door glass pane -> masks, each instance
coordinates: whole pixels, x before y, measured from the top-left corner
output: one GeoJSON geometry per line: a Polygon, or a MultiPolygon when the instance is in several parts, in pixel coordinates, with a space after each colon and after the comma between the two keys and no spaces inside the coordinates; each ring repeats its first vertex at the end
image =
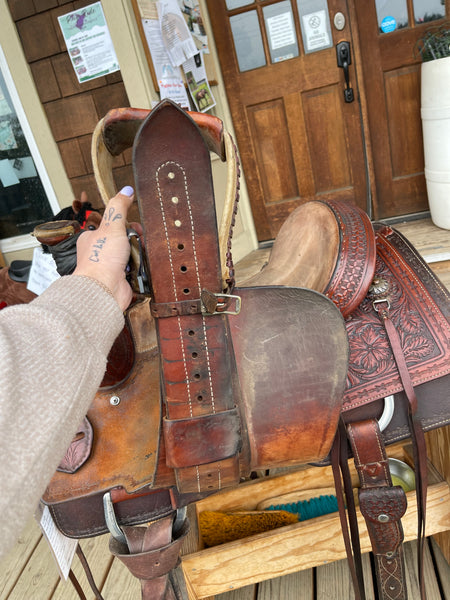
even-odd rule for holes
{"type": "Polygon", "coordinates": [[[297,4],[300,20],[302,36],[305,53],[309,53],[332,47],[332,39],[330,23],[327,0],[297,0],[297,4]]]}
{"type": "Polygon", "coordinates": [[[238,8],[249,5],[254,3],[254,0],[226,0],[226,7],[228,10],[232,10],[238,8]]]}
{"type": "Polygon", "coordinates": [[[271,61],[274,63],[296,57],[299,53],[291,4],[289,0],[285,0],[276,4],[264,7],[263,11],[269,45],[271,61]]]}
{"type": "Polygon", "coordinates": [[[255,10],[254,10],[230,17],[230,24],[240,71],[242,72],[257,68],[266,65],[263,43],[257,14],[255,10]]]}
{"type": "Polygon", "coordinates": [[[17,105],[18,99],[9,74],[0,52],[0,239],[12,238],[31,232],[35,226],[51,219],[53,214],[47,195],[30,148],[27,136],[32,136],[28,129],[28,125],[24,123],[25,118],[22,114],[22,108],[17,105]]]}
{"type": "Polygon", "coordinates": [[[441,0],[413,0],[415,23],[423,23],[433,21],[445,17],[445,6],[441,0]]]}
{"type": "Polygon", "coordinates": [[[388,33],[408,26],[408,21],[407,0],[376,0],[376,7],[379,31],[381,33],[388,33]]]}

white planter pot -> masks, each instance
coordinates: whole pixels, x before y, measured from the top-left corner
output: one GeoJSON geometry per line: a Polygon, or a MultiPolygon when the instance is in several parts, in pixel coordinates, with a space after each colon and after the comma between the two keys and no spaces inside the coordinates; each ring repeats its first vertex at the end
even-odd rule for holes
{"type": "Polygon", "coordinates": [[[432,220],[435,225],[445,229],[450,229],[450,57],[422,63],[421,100],[421,112],[424,144],[425,172],[429,205],[432,220]]]}

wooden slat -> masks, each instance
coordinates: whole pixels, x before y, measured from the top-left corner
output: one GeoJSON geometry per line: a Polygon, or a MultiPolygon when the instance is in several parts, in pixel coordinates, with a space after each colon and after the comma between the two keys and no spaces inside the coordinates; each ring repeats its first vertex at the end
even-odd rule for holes
{"type": "Polygon", "coordinates": [[[450,290],[450,261],[444,261],[440,262],[430,263],[430,267],[436,275],[446,287],[446,288],[450,290]]]}
{"type": "MultiPolygon", "coordinates": [[[[404,546],[406,581],[409,598],[420,598],[420,593],[418,581],[417,556],[417,542],[414,540],[404,546]]],[[[424,575],[426,583],[426,587],[427,597],[431,599],[436,599],[440,598],[440,593],[430,552],[428,542],[425,546],[424,565],[424,575]]]]}
{"type": "Polygon", "coordinates": [[[0,600],[3,600],[7,598],[19,578],[21,573],[32,555],[42,536],[40,531],[35,521],[31,520],[17,541],[13,549],[0,563],[0,600]]]}
{"type": "MultiPolygon", "coordinates": [[[[450,461],[448,449],[450,446],[450,425],[444,428],[440,428],[426,434],[427,450],[430,460],[437,470],[446,480],[450,485],[450,461]]],[[[447,561],[450,561],[450,532],[445,532],[435,535],[436,539],[447,561]]]]}
{"type": "Polygon", "coordinates": [[[50,598],[57,586],[59,581],[59,575],[53,557],[49,551],[46,539],[42,538],[33,553],[31,558],[21,573],[19,578],[12,592],[8,597],[8,600],[16,600],[33,599],[46,600],[50,598]]]}
{"type": "Polygon", "coordinates": [[[444,596],[444,600],[450,600],[450,566],[446,559],[442,553],[441,550],[435,540],[431,537],[430,543],[432,552],[434,557],[436,573],[440,582],[444,596]]]}
{"type": "MultiPolygon", "coordinates": [[[[238,589],[240,590],[235,590],[206,599],[207,600],[256,600],[256,595],[257,593],[256,586],[252,585],[238,589]]],[[[284,600],[284,596],[273,596],[273,598],[277,597],[284,600]]],[[[302,596],[299,597],[303,598],[302,596]]]]}
{"type": "MultiPolygon", "coordinates": [[[[313,570],[308,570],[291,574],[260,583],[258,586],[257,597],[258,600],[273,600],[277,599],[290,600],[314,600],[314,589],[313,570]]],[[[236,600],[244,600],[245,597],[242,598],[237,595],[236,600]]],[[[222,600],[232,600],[228,596],[222,600]]],[[[330,598],[335,596],[328,596],[327,599],[330,598]]]]}
{"type": "MultiPolygon", "coordinates": [[[[335,600],[354,600],[355,596],[349,568],[346,559],[320,566],[316,569],[317,591],[316,600],[328,600],[332,598],[335,600]]],[[[372,582],[372,570],[369,555],[367,554],[362,556],[364,580],[366,595],[366,600],[376,600],[372,582]]]]}
{"type": "Polygon", "coordinates": [[[430,218],[421,220],[394,224],[393,227],[402,233],[415,247],[422,256],[429,262],[434,262],[438,257],[440,261],[450,259],[450,231],[438,227],[434,225],[430,218]]]}
{"type": "Polygon", "coordinates": [[[110,600],[136,600],[140,598],[140,585],[139,580],[133,577],[127,568],[119,560],[115,559],[113,563],[105,584],[101,591],[105,599],[110,600]]]}
{"type": "MultiPolygon", "coordinates": [[[[113,560],[108,548],[109,535],[105,535],[80,541],[80,545],[86,557],[96,584],[99,589],[101,589],[111,567],[113,560]]],[[[70,581],[64,581],[60,580],[51,600],[79,600],[79,597],[70,581]]],[[[86,575],[78,557],[74,557],[72,568],[75,575],[82,587],[87,597],[92,595],[86,575]]]]}

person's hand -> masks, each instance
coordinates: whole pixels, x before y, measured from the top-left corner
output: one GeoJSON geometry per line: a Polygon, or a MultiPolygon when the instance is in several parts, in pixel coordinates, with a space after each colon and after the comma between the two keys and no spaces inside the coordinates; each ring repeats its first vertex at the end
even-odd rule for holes
{"type": "Polygon", "coordinates": [[[123,311],[128,307],[132,298],[132,290],[126,279],[126,274],[125,270],[130,256],[130,246],[126,231],[127,213],[134,200],[134,189],[127,185],[113,198],[109,202],[105,209],[103,217],[98,229],[93,231],[87,231],[79,236],[77,243],[77,265],[73,274],[89,277],[96,280],[108,288],[123,311]]]}

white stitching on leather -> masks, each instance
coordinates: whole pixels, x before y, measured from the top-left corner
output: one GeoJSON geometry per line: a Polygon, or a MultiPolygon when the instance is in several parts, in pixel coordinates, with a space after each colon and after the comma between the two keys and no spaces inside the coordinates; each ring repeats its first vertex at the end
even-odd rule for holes
{"type": "MultiPolygon", "coordinates": [[[[159,183],[159,173],[162,168],[169,164],[177,164],[170,161],[165,162],[156,170],[156,181],[161,212],[165,234],[169,260],[171,271],[173,288],[175,299],[178,302],[178,297],[173,263],[172,254],[169,241],[169,237],[162,195],[159,183]]],[[[189,413],[191,418],[193,416],[191,392],[187,368],[186,357],[182,334],[181,321],[178,315],[177,320],[181,343],[181,347],[185,376],[188,398],[189,413]]],[[[183,170],[178,164],[177,166],[182,170],[184,177],[186,177],[183,170]]]]}
{"type": "MultiPolygon", "coordinates": [[[[159,174],[161,169],[169,165],[175,165],[183,174],[186,199],[190,222],[193,253],[198,289],[199,297],[201,293],[201,284],[200,280],[199,267],[196,250],[194,225],[191,207],[191,203],[187,184],[187,180],[184,168],[178,163],[174,161],[167,161],[159,166],[156,172],[156,179],[159,201],[166,239],[175,300],[178,301],[175,273],[169,241],[169,236],[162,195],[159,183],[159,174]]],[[[214,415],[216,411],[215,404],[215,398],[213,388],[206,327],[205,317],[202,315],[202,325],[204,337],[205,349],[211,400],[211,407],[214,415]]],[[[178,324],[180,336],[183,361],[185,373],[190,417],[193,416],[192,398],[187,367],[186,354],[182,335],[181,320],[178,316],[178,324]]],[[[219,480],[220,478],[220,470],[219,472],[219,480]]]]}

